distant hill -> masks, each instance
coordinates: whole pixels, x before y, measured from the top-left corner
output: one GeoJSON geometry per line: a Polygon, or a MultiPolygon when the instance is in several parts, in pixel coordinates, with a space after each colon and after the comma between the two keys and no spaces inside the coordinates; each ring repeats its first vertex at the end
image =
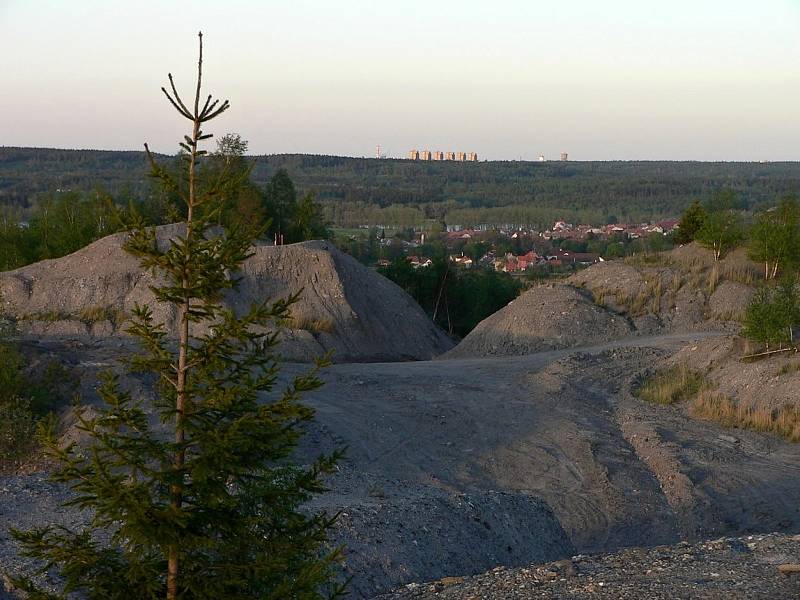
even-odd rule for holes
{"type": "MultiPolygon", "coordinates": [[[[800,162],[756,163],[640,161],[577,162],[549,162],[499,161],[471,163],[414,161],[394,159],[373,159],[312,155],[257,155],[253,176],[256,182],[264,183],[280,167],[287,169],[301,191],[314,190],[338,225],[352,225],[379,218],[396,219],[396,212],[374,212],[391,206],[417,209],[403,218],[445,218],[450,222],[546,222],[556,215],[570,219],[590,221],[640,221],[678,215],[690,202],[726,186],[739,192],[744,209],[761,206],[788,192],[800,190],[800,162]]],[[[150,186],[144,152],[20,148],[0,147],[0,204],[26,206],[39,194],[68,189],[89,190],[100,187],[112,193],[146,194],[150,186]]]]}

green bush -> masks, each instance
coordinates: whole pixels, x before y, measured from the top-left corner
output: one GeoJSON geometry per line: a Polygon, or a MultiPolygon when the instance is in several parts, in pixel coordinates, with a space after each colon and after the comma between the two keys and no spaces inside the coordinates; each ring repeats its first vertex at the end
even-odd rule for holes
{"type": "Polygon", "coordinates": [[[37,446],[34,433],[38,422],[49,417],[54,409],[72,396],[77,388],[77,380],[73,373],[56,361],[38,363],[25,356],[16,345],[0,332],[0,471],[11,469],[24,460],[37,446]]]}
{"type": "Polygon", "coordinates": [[[39,419],[31,408],[29,401],[18,398],[13,398],[6,402],[0,403],[0,471],[4,471],[12,468],[27,457],[36,446],[35,439],[36,426],[39,419]]]}

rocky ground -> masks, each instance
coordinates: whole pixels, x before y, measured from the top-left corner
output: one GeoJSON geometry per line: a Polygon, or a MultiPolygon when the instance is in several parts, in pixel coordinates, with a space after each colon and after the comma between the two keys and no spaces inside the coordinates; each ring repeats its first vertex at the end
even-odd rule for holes
{"type": "Polygon", "coordinates": [[[638,600],[707,599],[725,600],[788,599],[800,597],[800,536],[769,534],[722,538],[702,543],[629,549],[613,554],[587,556],[583,555],[541,565],[510,569],[499,567],[481,575],[470,577],[449,577],[426,584],[410,584],[392,593],[380,596],[380,600],[505,600],[542,598],[575,599],[593,598],[638,600]]]}
{"type": "MultiPolygon", "coordinates": [[[[800,533],[800,447],[770,434],[727,428],[693,418],[682,406],[650,406],[631,394],[644,375],[680,360],[704,371],[721,386],[739,382],[741,390],[767,389],[782,401],[797,399],[797,370],[778,375],[777,362],[743,368],[725,322],[707,320],[710,311],[728,315],[742,295],[725,282],[713,288],[683,277],[670,289],[669,266],[657,267],[658,281],[643,268],[620,264],[587,268],[580,281],[535,288],[480,325],[457,349],[434,361],[364,363],[357,361],[432,357],[450,344],[406,296],[375,275],[327,248],[312,244],[262,249],[246,269],[241,302],[253,301],[301,283],[312,291],[302,319],[332,318],[335,331],[300,334],[288,355],[295,359],[333,346],[355,362],[336,364],[323,371],[324,387],[306,398],[317,414],[297,454],[301,461],[343,446],[348,451],[326,494],[316,497],[307,508],[341,514],[332,541],[346,547],[344,566],[354,598],[370,598],[399,588],[394,597],[490,598],[565,597],[653,598],[682,597],[784,598],[797,595],[796,575],[779,575],[776,564],[798,562],[798,539],[764,532],[800,533]],[[635,296],[604,293],[604,286],[617,278],[638,290],[635,296]],[[707,543],[722,535],[756,537],[707,543]]],[[[146,280],[97,268],[98,248],[113,258],[120,243],[104,240],[86,257],[80,253],[0,276],[0,288],[15,312],[39,312],[51,304],[72,314],[103,298],[123,306],[145,293],[146,280]],[[95,264],[82,279],[71,276],[95,264]]],[[[17,473],[0,477],[0,572],[30,569],[10,540],[8,530],[52,523],[82,524],[86,515],[60,508],[69,491],[46,480],[46,465],[31,463],[17,473]]],[[[71,320],[84,331],[37,334],[50,321],[30,322],[25,347],[66,360],[81,376],[82,402],[92,406],[99,372],[130,352],[131,341],[105,329],[88,332],[84,321],[71,320]]],[[[136,396],[153,394],[145,380],[126,376],[124,382],[136,396]]],[[[282,366],[282,382],[309,367],[293,361],[282,366]]],[[[66,437],[81,441],[65,417],[66,437]]],[[[678,258],[692,265],[695,257],[686,249],[678,258]]],[[[710,277],[707,265],[697,277],[710,277]]]]}
{"type": "MultiPolygon", "coordinates": [[[[637,337],[578,349],[543,352],[527,356],[395,363],[338,364],[324,371],[325,386],[307,398],[318,414],[301,447],[301,457],[343,446],[349,449],[338,474],[330,482],[331,492],[316,498],[309,508],[342,513],[333,541],[346,545],[345,570],[354,577],[351,588],[354,598],[369,598],[406,584],[481,573],[500,565],[511,568],[583,554],[770,531],[800,533],[800,448],[768,434],[728,429],[692,419],[677,407],[649,406],[629,394],[637,378],[678,351],[718,337],[710,332],[649,338],[637,337]]],[[[8,528],[63,521],[80,524],[82,516],[59,508],[67,493],[34,471],[0,479],[0,564],[13,570],[22,566],[6,533],[8,528]]],[[[101,344],[90,347],[58,347],[50,351],[68,353],[84,373],[84,397],[90,404],[97,372],[126,350],[101,344]]],[[[289,363],[283,368],[286,377],[307,367],[289,363]]]]}

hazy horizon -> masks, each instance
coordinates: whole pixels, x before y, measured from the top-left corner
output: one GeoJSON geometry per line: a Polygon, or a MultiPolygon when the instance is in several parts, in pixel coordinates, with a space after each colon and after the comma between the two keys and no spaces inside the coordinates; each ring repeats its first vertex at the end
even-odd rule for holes
{"type": "Polygon", "coordinates": [[[477,152],[481,160],[535,160],[541,154],[552,160],[565,151],[575,161],[609,160],[796,161],[800,125],[795,108],[800,91],[796,59],[800,43],[800,1],[770,0],[761,3],[681,0],[655,6],[630,0],[602,3],[572,0],[559,3],[504,1],[477,8],[462,2],[417,2],[375,6],[367,2],[330,3],[298,0],[290,5],[239,0],[219,6],[209,1],[167,6],[148,0],[128,9],[95,0],[76,0],[58,5],[38,0],[0,0],[0,43],[6,92],[0,100],[0,145],[14,146],[138,151],[146,141],[156,151],[173,154],[186,127],[159,92],[172,71],[180,90],[188,96],[193,85],[197,30],[203,29],[206,53],[204,90],[231,100],[232,109],[208,128],[214,133],[237,132],[250,142],[250,154],[316,154],[373,157],[377,143],[393,158],[403,158],[410,148],[477,152]]]}

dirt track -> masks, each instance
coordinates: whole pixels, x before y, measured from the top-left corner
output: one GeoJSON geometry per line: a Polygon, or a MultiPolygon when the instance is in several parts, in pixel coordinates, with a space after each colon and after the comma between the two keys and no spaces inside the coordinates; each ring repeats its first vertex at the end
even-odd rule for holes
{"type": "MultiPolygon", "coordinates": [[[[326,385],[310,399],[319,417],[302,450],[310,454],[345,444],[349,449],[339,475],[330,483],[334,491],[315,500],[314,507],[343,512],[336,538],[348,547],[347,567],[354,576],[352,589],[356,597],[368,597],[406,583],[483,572],[497,565],[516,566],[620,547],[675,543],[681,539],[709,538],[720,534],[800,530],[800,448],[767,435],[726,429],[686,418],[676,408],[648,406],[629,396],[631,380],[692,340],[714,334],[689,334],[625,340],[594,347],[546,352],[522,357],[445,360],[426,362],[334,365],[325,372],[326,385]]],[[[35,475],[0,478],[0,561],[11,553],[4,531],[10,525],[39,523],[59,518],[75,518],[56,509],[64,493],[35,475]]],[[[86,366],[109,353],[100,346],[81,356],[86,366]]],[[[286,375],[305,367],[286,364],[286,375]]]]}

